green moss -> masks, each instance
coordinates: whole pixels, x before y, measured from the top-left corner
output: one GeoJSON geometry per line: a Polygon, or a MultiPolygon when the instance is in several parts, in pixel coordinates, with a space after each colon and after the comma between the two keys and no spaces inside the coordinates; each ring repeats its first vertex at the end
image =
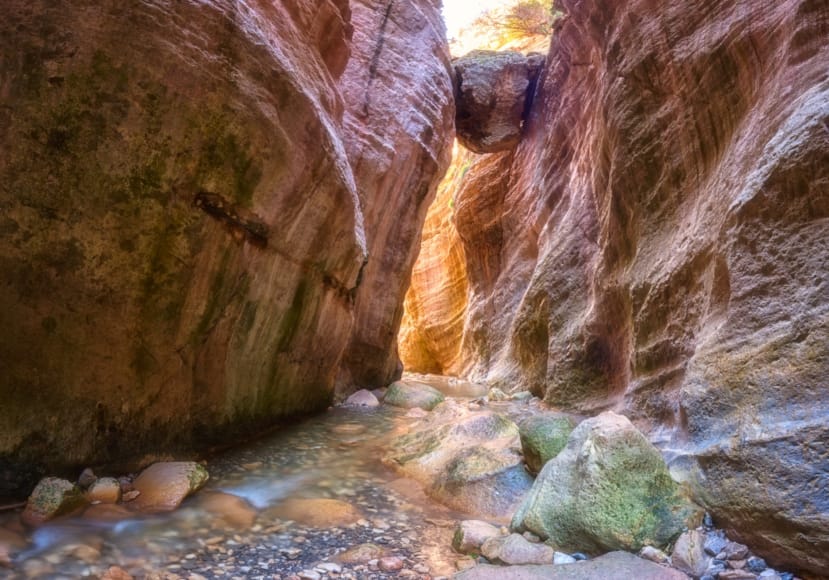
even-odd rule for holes
{"type": "Polygon", "coordinates": [[[519,429],[522,448],[527,465],[531,472],[536,473],[551,459],[555,457],[566,445],[570,434],[575,426],[574,421],[567,416],[558,416],[538,415],[528,418],[519,425],[519,429]]]}

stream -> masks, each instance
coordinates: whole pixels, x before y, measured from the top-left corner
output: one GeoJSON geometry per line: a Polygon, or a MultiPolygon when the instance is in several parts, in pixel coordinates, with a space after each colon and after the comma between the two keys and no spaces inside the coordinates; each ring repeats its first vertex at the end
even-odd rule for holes
{"type": "Polygon", "coordinates": [[[2,578],[73,578],[102,576],[115,565],[137,578],[253,578],[286,579],[298,574],[300,578],[436,578],[453,574],[460,556],[450,549],[455,520],[469,518],[431,501],[416,482],[401,477],[381,462],[384,446],[395,435],[406,432],[417,414],[385,405],[374,408],[333,407],[323,414],[212,458],[206,465],[211,477],[205,488],[187,500],[175,511],[160,515],[136,517],[119,506],[95,505],[81,516],[56,520],[28,534],[13,513],[0,514],[0,533],[25,538],[27,545],[14,557],[12,570],[0,568],[2,578]],[[382,550],[344,561],[337,554],[368,542],[382,550]],[[377,557],[390,556],[396,570],[380,570],[377,557]]]}

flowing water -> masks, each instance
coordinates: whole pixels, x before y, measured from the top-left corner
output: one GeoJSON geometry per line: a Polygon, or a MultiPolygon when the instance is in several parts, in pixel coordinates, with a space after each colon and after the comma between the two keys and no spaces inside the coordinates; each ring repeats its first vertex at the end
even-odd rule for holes
{"type": "Polygon", "coordinates": [[[53,522],[29,533],[19,525],[17,513],[0,514],[0,543],[23,539],[26,545],[15,552],[12,569],[0,568],[0,578],[64,578],[99,577],[111,566],[119,566],[137,578],[287,578],[299,573],[313,578],[313,570],[322,577],[369,578],[401,577],[401,572],[379,570],[375,561],[338,562],[337,554],[366,542],[383,549],[382,555],[400,557],[403,565],[402,577],[429,578],[452,575],[458,557],[450,548],[454,521],[465,518],[427,499],[416,483],[402,478],[381,462],[384,445],[415,421],[403,410],[385,406],[372,409],[334,408],[322,415],[211,459],[207,465],[211,476],[207,486],[172,513],[138,517],[115,506],[96,506],[86,514],[53,522]]]}

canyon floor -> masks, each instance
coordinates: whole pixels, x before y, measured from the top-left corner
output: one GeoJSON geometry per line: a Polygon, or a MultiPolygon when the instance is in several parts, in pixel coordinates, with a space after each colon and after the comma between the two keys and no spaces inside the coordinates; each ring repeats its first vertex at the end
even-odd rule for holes
{"type": "MultiPolygon", "coordinates": [[[[393,441],[412,432],[434,413],[384,404],[370,407],[340,406],[250,443],[222,452],[203,461],[211,476],[205,487],[185,500],[177,510],[161,514],[139,514],[120,505],[91,505],[71,516],[56,519],[30,530],[21,523],[20,509],[0,512],[0,550],[10,555],[6,568],[0,567],[0,577],[65,579],[85,577],[110,579],[139,578],[175,580],[181,578],[264,578],[276,580],[417,578],[424,580],[450,577],[466,569],[471,578],[523,578],[527,567],[491,568],[478,549],[467,555],[453,549],[453,537],[460,522],[475,518],[491,522],[505,535],[510,518],[451,510],[427,495],[422,485],[393,468],[388,460],[393,441]]],[[[445,407],[470,411],[473,417],[495,413],[519,423],[524,418],[548,411],[539,400],[527,396],[499,401],[479,385],[435,377],[431,385],[450,392],[445,407]]],[[[625,566],[633,566],[635,578],[684,578],[684,573],[630,556],[630,561],[609,564],[615,575],[631,573],[625,566]]],[[[718,577],[792,579],[792,574],[737,570],[738,575],[718,577]]],[[[607,578],[602,572],[590,571],[582,561],[571,565],[585,570],[574,578],[607,578]]],[[[544,567],[539,565],[540,577],[558,578],[544,567]]],[[[741,554],[743,568],[749,557],[741,554]]],[[[603,566],[599,557],[591,562],[603,566]]]]}

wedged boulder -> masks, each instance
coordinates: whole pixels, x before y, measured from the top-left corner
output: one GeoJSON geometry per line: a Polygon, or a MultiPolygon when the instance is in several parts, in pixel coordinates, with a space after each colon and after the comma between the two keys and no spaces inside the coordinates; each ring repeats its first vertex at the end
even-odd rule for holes
{"type": "Polygon", "coordinates": [[[536,56],[525,56],[518,52],[477,50],[455,60],[456,124],[457,138],[464,147],[476,153],[490,153],[512,149],[519,142],[527,101],[532,98],[528,91],[533,87],[543,61],[536,56]]]}
{"type": "Polygon", "coordinates": [[[681,495],[679,485],[671,479],[662,456],[632,424],[628,419],[612,412],[607,412],[584,421],[573,431],[564,450],[546,464],[537,477],[530,493],[513,518],[512,527],[519,531],[529,530],[565,551],[587,551],[595,554],[615,550],[639,551],[645,544],[662,547],[681,533],[698,509],[681,495]]]}
{"type": "Polygon", "coordinates": [[[428,411],[433,409],[437,405],[444,400],[443,394],[439,391],[430,386],[421,383],[406,381],[397,381],[390,385],[384,397],[384,403],[395,406],[406,408],[421,408],[428,411]]]}
{"type": "Polygon", "coordinates": [[[571,433],[576,425],[573,419],[565,415],[538,414],[527,418],[519,423],[519,428],[522,450],[527,466],[532,473],[537,474],[548,461],[556,456],[565,446],[571,433]]]}
{"type": "Polygon", "coordinates": [[[137,497],[128,504],[132,509],[147,513],[171,511],[177,508],[186,497],[202,488],[210,477],[207,471],[201,464],[194,462],[160,462],[152,465],[143,470],[133,483],[134,490],[138,492],[137,497]]]}
{"type": "Polygon", "coordinates": [[[688,580],[686,575],[678,571],[639,558],[626,552],[612,552],[588,561],[559,565],[531,565],[502,567],[504,566],[482,565],[475,566],[453,576],[459,580],[628,580],[688,580]]]}
{"type": "Polygon", "coordinates": [[[519,534],[512,534],[488,539],[482,546],[481,551],[482,555],[492,562],[499,562],[510,565],[541,564],[549,564],[553,562],[554,550],[550,546],[540,543],[532,543],[519,534]]]}
{"type": "Polygon", "coordinates": [[[427,493],[439,501],[455,509],[485,517],[501,518],[510,516],[532,484],[532,480],[523,468],[522,457],[518,451],[519,439],[517,426],[506,417],[489,411],[473,411],[453,401],[446,401],[437,407],[430,415],[414,426],[410,432],[393,440],[384,461],[424,485],[427,493]]]}
{"type": "Polygon", "coordinates": [[[461,553],[469,553],[475,551],[480,551],[482,545],[488,540],[501,535],[500,529],[490,523],[479,520],[465,520],[458,523],[453,536],[452,547],[457,551],[461,553]]]}
{"type": "Polygon", "coordinates": [[[56,517],[70,513],[85,504],[86,500],[82,492],[77,486],[66,480],[49,476],[40,481],[29,496],[26,506],[21,516],[22,522],[34,526],[42,524],[56,517]]]}

